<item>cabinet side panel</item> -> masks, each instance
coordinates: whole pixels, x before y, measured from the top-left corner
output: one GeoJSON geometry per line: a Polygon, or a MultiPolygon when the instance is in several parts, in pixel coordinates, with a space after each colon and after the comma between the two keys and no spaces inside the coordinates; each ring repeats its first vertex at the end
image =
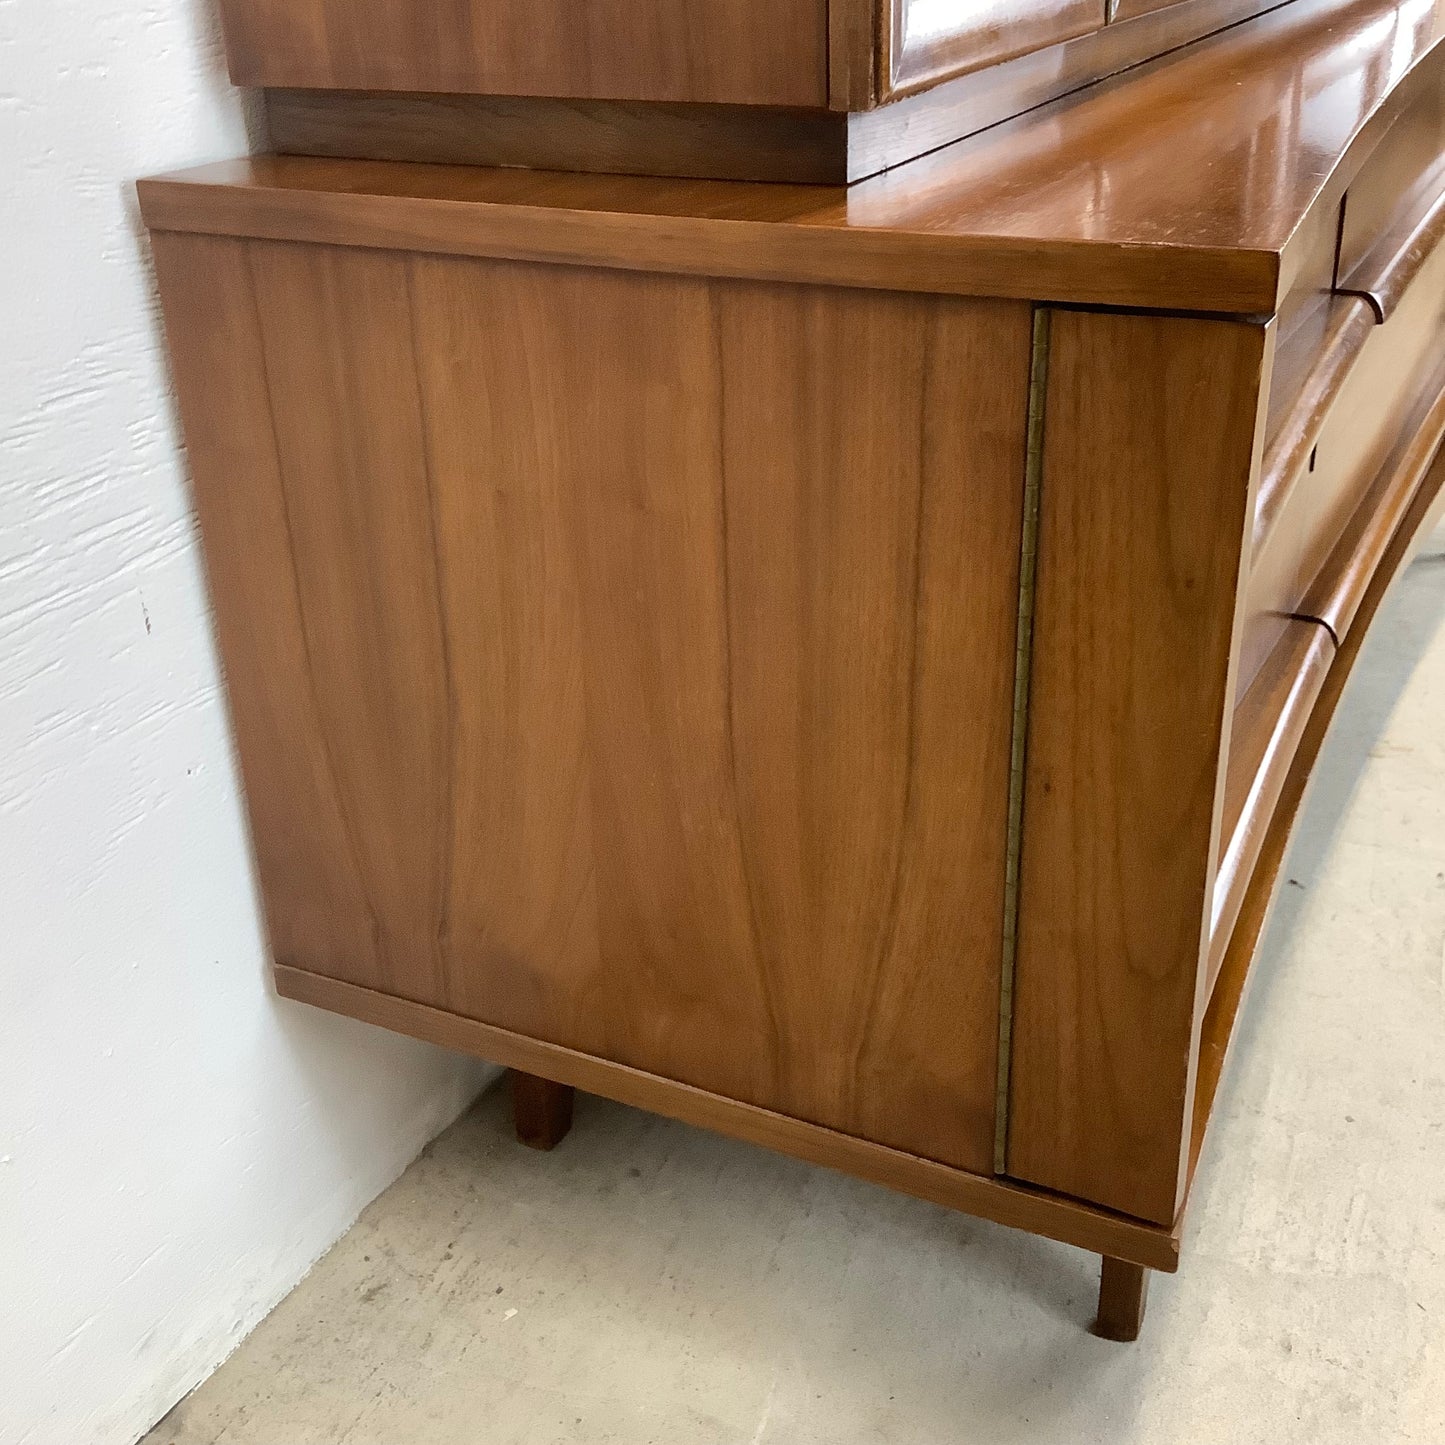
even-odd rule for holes
{"type": "Polygon", "coordinates": [[[423,0],[221,0],[230,74],[239,85],[808,106],[828,104],[828,24],[826,0],[423,0]]]}
{"type": "Polygon", "coordinates": [[[1242,323],[1059,311],[1053,317],[1045,410],[1035,625],[1026,759],[1007,1161],[1009,1175],[1161,1224],[1171,1223],[1178,1203],[1192,1087],[1200,979],[1218,827],[1245,524],[1249,514],[1265,329],[1242,323]]]}
{"type": "Polygon", "coordinates": [[[277,957],[303,959],[332,976],[374,988],[385,985],[377,932],[360,879],[358,844],[345,817],[319,711],[298,587],[293,539],[275,434],[260,321],[246,241],[157,232],[152,244],[228,689],[233,726],[244,777],[259,882],[265,900],[272,945],[277,957]]]}

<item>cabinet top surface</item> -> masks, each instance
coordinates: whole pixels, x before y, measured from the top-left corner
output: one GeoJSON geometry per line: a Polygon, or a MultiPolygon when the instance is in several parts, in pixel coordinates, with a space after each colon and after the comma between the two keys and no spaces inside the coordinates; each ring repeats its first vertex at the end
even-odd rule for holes
{"type": "Polygon", "coordinates": [[[141,183],[142,212],[152,228],[784,280],[1253,314],[1273,312],[1314,232],[1389,123],[1421,88],[1442,83],[1445,0],[1295,0],[1279,9],[850,188],[616,176],[271,156],[227,162],[141,183]]]}

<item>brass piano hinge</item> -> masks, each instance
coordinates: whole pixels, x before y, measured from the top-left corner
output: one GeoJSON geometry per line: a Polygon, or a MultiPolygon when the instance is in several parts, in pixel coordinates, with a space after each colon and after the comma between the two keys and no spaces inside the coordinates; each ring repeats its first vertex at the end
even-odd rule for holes
{"type": "Polygon", "coordinates": [[[1034,310],[1029,379],[1024,489],[1021,531],[1015,662],[1008,791],[1004,907],[998,1032],[998,1064],[995,1121],[994,1171],[999,1175],[1006,1173],[1015,962],[1017,950],[1020,851],[1035,595],[1045,405],[1051,312],[1041,307],[1034,310]]]}

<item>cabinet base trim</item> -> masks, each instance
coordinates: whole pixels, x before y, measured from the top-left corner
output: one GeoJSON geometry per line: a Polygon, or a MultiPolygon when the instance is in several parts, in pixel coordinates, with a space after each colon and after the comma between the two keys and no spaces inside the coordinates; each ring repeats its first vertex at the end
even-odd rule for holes
{"type": "Polygon", "coordinates": [[[960,1170],[609,1061],[438,1009],[278,963],[273,972],[280,995],[445,1047],[784,1153],[968,1214],[1161,1271],[1178,1270],[1178,1233],[1057,1196],[960,1170]]]}

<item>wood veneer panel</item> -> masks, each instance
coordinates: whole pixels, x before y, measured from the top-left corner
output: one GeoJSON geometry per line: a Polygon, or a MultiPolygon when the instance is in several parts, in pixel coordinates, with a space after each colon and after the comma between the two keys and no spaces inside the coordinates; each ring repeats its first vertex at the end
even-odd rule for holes
{"type": "Polygon", "coordinates": [[[231,77],[238,85],[418,91],[810,106],[827,105],[828,19],[824,0],[509,0],[220,0],[231,77]]]}
{"type": "Polygon", "coordinates": [[[1227,747],[1239,576],[1257,457],[1266,329],[1242,323],[1060,311],[1053,316],[1045,418],[1037,583],[1022,833],[1021,881],[1007,1157],[1009,1175],[1161,1224],[1174,1220],[1181,1185],[1208,912],[1217,849],[1222,767],[1227,747]]]}
{"type": "Polygon", "coordinates": [[[1220,861],[1212,902],[1206,991],[1211,990],[1296,752],[1336,650],[1328,628],[1309,618],[1285,617],[1280,641],[1235,709],[1224,792],[1220,861]]]}
{"type": "Polygon", "coordinates": [[[727,283],[279,243],[167,238],[158,247],[202,493],[204,537],[217,553],[218,609],[277,958],[969,1169],[991,1168],[1010,710],[1030,321],[1027,305],[727,283]],[[205,272],[213,254],[231,266],[245,328],[218,372],[205,272]],[[275,546],[251,547],[255,491],[274,512],[275,546]]]}
{"type": "Polygon", "coordinates": [[[433,512],[419,390],[410,345],[410,308],[403,261],[384,253],[256,243],[249,254],[262,335],[269,398],[291,536],[292,560],[307,648],[308,682],[387,984],[433,1002],[445,997],[452,722],[448,640],[438,576],[441,542],[433,512]]]}
{"type": "Polygon", "coordinates": [[[880,32],[879,0],[828,0],[829,54],[829,107],[840,112],[865,110],[876,103],[879,89],[877,67],[880,32]]]}
{"type": "Polygon", "coordinates": [[[274,88],[265,93],[272,147],[284,154],[686,177],[839,184],[861,180],[1191,41],[1285,0],[1184,0],[1128,23],[1110,25],[935,85],[878,107],[874,96],[874,0],[834,0],[830,5],[830,109],[520,96],[274,88]]]}
{"type": "Polygon", "coordinates": [[[265,94],[268,128],[273,149],[283,154],[667,176],[836,184],[848,180],[847,117],[830,112],[743,106],[403,93],[272,89],[265,94]]]}
{"type": "Polygon", "coordinates": [[[724,367],[723,406],[732,739],[751,904],[777,1018],[798,1021],[776,1053],[790,1112],[804,1118],[848,1117],[858,1133],[980,1171],[991,1170],[997,1039],[981,1040],[982,1019],[997,1017],[1016,598],[1031,320],[1027,306],[816,291],[793,305],[771,287],[721,292],[720,355],[750,362],[724,367]],[[812,1055],[809,1084],[792,1081],[793,1059],[812,1055]]]}
{"type": "Polygon", "coordinates": [[[274,978],[282,996],[364,1021],[753,1143],[975,1216],[1168,1273],[1179,1268],[1178,1233],[1000,1180],[986,1178],[616,1064],[521,1036],[470,1019],[290,967],[277,966],[274,978]]]}
{"type": "Polygon", "coordinates": [[[380,935],[359,876],[357,843],[327,742],[298,583],[286,477],[279,456],[249,244],[221,238],[156,235],[151,239],[206,557],[218,636],[231,686],[228,697],[236,744],[245,776],[256,869],[267,907],[271,946],[279,957],[306,958],[326,974],[375,988],[389,983],[380,935]]]}

